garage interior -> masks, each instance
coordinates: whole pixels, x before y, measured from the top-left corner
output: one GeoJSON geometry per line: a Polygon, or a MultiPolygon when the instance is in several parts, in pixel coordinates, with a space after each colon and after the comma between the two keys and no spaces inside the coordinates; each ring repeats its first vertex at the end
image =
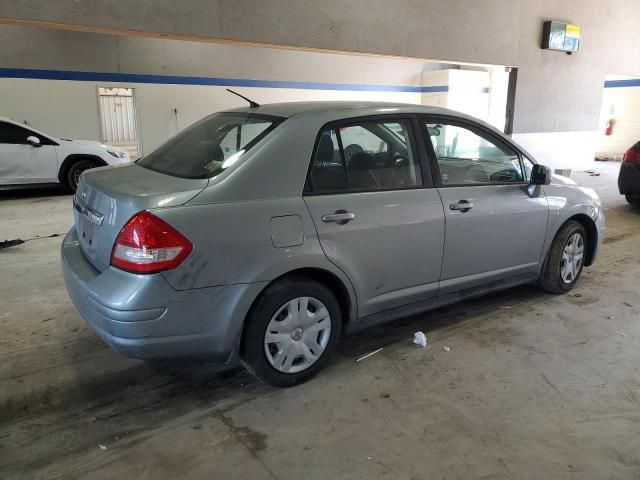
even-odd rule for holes
{"type": "Polygon", "coordinates": [[[493,0],[484,3],[420,1],[372,2],[216,1],[156,2],[29,0],[0,5],[0,99],[0,115],[61,138],[87,139],[127,148],[133,159],[148,154],[169,138],[209,113],[245,105],[225,89],[232,88],[262,104],[314,100],[365,100],[440,106],[467,113],[507,133],[542,163],[599,193],[605,209],[607,228],[599,258],[567,295],[549,295],[532,286],[519,287],[398,321],[344,338],[328,367],[310,382],[282,390],[262,384],[241,368],[194,361],[149,363],[125,358],[110,350],[81,318],[68,297],[60,270],[60,243],[73,224],[72,194],[60,187],[0,191],[0,242],[18,240],[0,251],[0,478],[212,478],[319,479],[332,478],[455,479],[640,478],[640,299],[638,250],[640,210],[629,205],[618,191],[617,177],[624,151],[640,139],[640,43],[636,41],[640,4],[634,0],[537,2],[493,0]],[[539,48],[544,20],[567,21],[582,27],[581,48],[573,55],[539,48]],[[419,349],[410,343],[416,330],[427,334],[428,346],[419,349]]]}

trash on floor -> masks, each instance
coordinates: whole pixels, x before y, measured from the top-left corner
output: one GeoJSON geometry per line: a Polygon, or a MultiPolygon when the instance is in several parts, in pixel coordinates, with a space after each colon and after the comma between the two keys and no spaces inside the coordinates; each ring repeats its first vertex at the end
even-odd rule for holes
{"type": "Polygon", "coordinates": [[[589,174],[591,176],[600,176],[600,173],[595,170],[585,170],[585,173],[589,174]]]}
{"type": "Polygon", "coordinates": [[[423,347],[427,346],[427,338],[426,336],[423,332],[419,331],[414,333],[413,344],[423,347]]]}
{"type": "Polygon", "coordinates": [[[501,305],[500,308],[503,309],[510,309],[513,308],[509,305],[501,305]]]}
{"type": "Polygon", "coordinates": [[[107,447],[105,445],[99,444],[99,448],[102,450],[107,450],[107,447]]]}
{"type": "Polygon", "coordinates": [[[450,347],[448,346],[444,346],[443,349],[445,352],[449,352],[450,351],[450,347]]]}
{"type": "Polygon", "coordinates": [[[360,362],[360,361],[365,359],[383,350],[383,348],[380,348],[363,356],[357,359],[356,358],[356,362],[360,362]]]}
{"type": "Polygon", "coordinates": [[[21,239],[11,239],[13,240],[8,240],[0,241],[0,249],[7,248],[19,245],[24,243],[25,242],[21,239]]]}

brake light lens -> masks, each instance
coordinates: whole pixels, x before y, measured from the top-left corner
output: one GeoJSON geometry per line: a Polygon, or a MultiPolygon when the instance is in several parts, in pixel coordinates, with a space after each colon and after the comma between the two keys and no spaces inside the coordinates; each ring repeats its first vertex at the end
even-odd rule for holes
{"type": "Polygon", "coordinates": [[[635,164],[640,164],[640,151],[635,151],[637,150],[633,147],[629,149],[628,149],[624,155],[623,159],[623,163],[624,162],[635,164]]]}
{"type": "Polygon", "coordinates": [[[111,257],[111,265],[126,271],[139,274],[148,274],[173,269],[180,265],[193,249],[191,242],[168,223],[147,211],[142,211],[133,216],[121,230],[114,244],[111,257]]]}

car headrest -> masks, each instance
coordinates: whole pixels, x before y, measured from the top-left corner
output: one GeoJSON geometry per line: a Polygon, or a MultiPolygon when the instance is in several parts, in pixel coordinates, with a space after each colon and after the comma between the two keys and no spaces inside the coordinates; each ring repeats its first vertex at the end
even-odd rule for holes
{"type": "Polygon", "coordinates": [[[332,162],[334,157],[334,145],[330,135],[322,134],[319,141],[317,149],[316,158],[316,163],[323,164],[332,162]]]}
{"type": "Polygon", "coordinates": [[[224,153],[220,145],[217,145],[212,149],[211,154],[211,161],[218,162],[220,162],[224,160],[224,153]]]}
{"type": "Polygon", "coordinates": [[[378,152],[373,155],[374,157],[375,162],[378,167],[382,166],[386,167],[389,162],[389,156],[387,152],[378,152]]]}
{"type": "Polygon", "coordinates": [[[357,170],[369,170],[377,168],[376,162],[374,156],[366,152],[357,152],[352,155],[349,164],[350,169],[357,170]]]}

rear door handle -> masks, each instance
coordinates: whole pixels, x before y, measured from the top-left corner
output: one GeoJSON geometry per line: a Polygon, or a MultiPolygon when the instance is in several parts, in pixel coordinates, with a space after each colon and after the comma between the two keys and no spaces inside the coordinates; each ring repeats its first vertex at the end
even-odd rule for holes
{"type": "Polygon", "coordinates": [[[322,220],[327,223],[333,222],[341,225],[346,223],[354,219],[355,219],[355,214],[344,210],[337,210],[335,213],[322,216],[322,220]]]}
{"type": "Polygon", "coordinates": [[[450,204],[449,208],[452,210],[457,211],[463,212],[463,213],[468,211],[474,207],[474,203],[467,201],[469,200],[461,200],[457,203],[450,204]]]}

